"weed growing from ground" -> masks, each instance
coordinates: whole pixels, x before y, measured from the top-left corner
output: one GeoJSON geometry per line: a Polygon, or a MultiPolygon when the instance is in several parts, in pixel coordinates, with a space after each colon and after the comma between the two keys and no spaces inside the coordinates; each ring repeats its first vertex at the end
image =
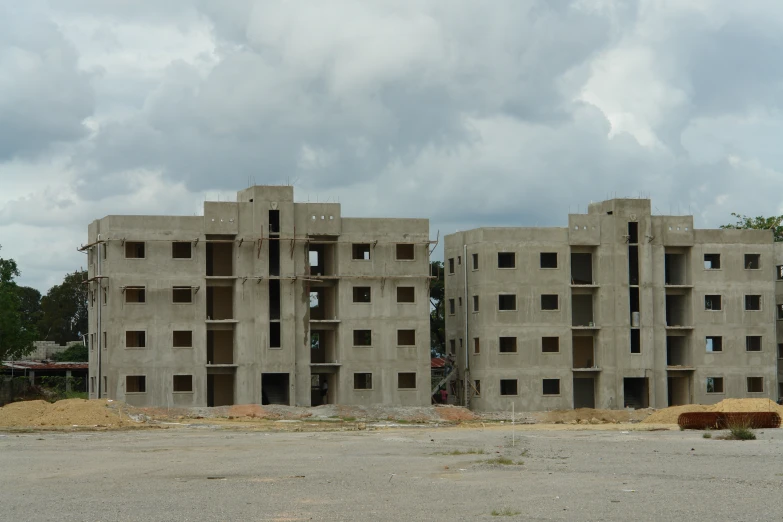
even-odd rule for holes
{"type": "Polygon", "coordinates": [[[514,511],[509,508],[503,508],[505,509],[499,511],[494,509],[491,513],[492,516],[514,516],[520,514],[520,512],[518,511],[514,511]]]}

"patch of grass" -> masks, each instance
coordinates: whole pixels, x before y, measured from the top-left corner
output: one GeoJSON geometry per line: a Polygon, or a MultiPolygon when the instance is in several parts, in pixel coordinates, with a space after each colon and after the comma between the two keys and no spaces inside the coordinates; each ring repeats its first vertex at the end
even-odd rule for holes
{"type": "Polygon", "coordinates": [[[354,417],[343,417],[342,420],[346,422],[352,422],[356,421],[356,418],[354,417]]]}
{"type": "Polygon", "coordinates": [[[506,457],[499,456],[492,459],[487,460],[486,463],[492,465],[522,465],[525,463],[522,461],[514,461],[506,457]]]}
{"type": "Polygon", "coordinates": [[[72,392],[66,392],[65,394],[65,398],[68,399],[88,399],[89,397],[87,392],[76,392],[70,391],[72,392]]]}
{"type": "Polygon", "coordinates": [[[514,511],[509,508],[503,508],[503,509],[499,511],[494,509],[491,513],[492,516],[514,516],[519,514],[522,513],[518,511],[514,511]]]}
{"type": "Polygon", "coordinates": [[[751,419],[747,418],[748,419],[742,419],[736,420],[728,424],[729,433],[721,437],[722,440],[756,440],[756,436],[752,428],[753,427],[751,419]]]}
{"type": "Polygon", "coordinates": [[[468,449],[466,450],[454,450],[447,452],[438,452],[433,454],[438,455],[448,455],[452,456],[463,455],[468,455],[473,454],[482,455],[486,452],[482,449],[468,449]]]}
{"type": "Polygon", "coordinates": [[[710,439],[712,438],[712,434],[710,432],[706,432],[701,436],[705,439],[710,439]]]}

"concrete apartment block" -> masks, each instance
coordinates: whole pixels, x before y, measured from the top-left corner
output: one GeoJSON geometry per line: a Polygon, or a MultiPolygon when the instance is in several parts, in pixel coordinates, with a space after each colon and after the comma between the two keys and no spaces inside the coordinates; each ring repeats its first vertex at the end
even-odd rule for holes
{"type": "Polygon", "coordinates": [[[474,410],[486,411],[515,409],[525,411],[578,408],[662,407],[691,403],[711,404],[728,397],[777,397],[781,379],[776,366],[783,339],[776,337],[775,314],[783,318],[772,303],[783,303],[783,281],[776,283],[773,270],[781,280],[783,257],[769,230],[693,230],[693,216],[652,216],[649,199],[615,199],[589,205],[588,214],[569,214],[567,228],[480,228],[445,236],[445,269],[447,350],[456,354],[459,377],[451,390],[474,410]]]}
{"type": "Polygon", "coordinates": [[[424,405],[430,404],[429,301],[429,225],[427,219],[343,219],[338,203],[294,203],[291,186],[255,186],[238,192],[237,202],[205,202],[203,217],[145,216],[109,216],[91,223],[88,232],[90,307],[90,397],[108,397],[141,406],[214,406],[234,404],[267,403],[310,406],[324,403],[424,405]]]}

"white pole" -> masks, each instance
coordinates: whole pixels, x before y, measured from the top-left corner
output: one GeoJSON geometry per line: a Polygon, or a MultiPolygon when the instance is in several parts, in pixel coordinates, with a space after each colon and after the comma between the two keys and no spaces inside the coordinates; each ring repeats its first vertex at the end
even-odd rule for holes
{"type": "Polygon", "coordinates": [[[516,446],[515,445],[515,405],[513,401],[512,402],[512,447],[516,446]]]}

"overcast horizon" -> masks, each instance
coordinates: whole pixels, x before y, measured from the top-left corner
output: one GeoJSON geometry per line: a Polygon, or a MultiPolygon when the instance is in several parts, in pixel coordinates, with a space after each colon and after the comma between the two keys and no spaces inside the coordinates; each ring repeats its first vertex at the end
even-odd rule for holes
{"type": "Polygon", "coordinates": [[[783,215],[783,115],[783,5],[779,1],[687,0],[510,0],[485,3],[452,0],[208,1],[32,0],[0,4],[0,257],[16,259],[22,274],[17,283],[45,291],[87,263],[77,247],[86,242],[88,223],[109,214],[201,215],[204,200],[230,200],[250,184],[293,184],[296,201],[341,201],[343,217],[429,217],[432,237],[481,226],[566,226],[568,212],[585,212],[589,202],[614,197],[651,197],[654,214],[693,214],[698,229],[734,222],[731,214],[783,215]]]}

